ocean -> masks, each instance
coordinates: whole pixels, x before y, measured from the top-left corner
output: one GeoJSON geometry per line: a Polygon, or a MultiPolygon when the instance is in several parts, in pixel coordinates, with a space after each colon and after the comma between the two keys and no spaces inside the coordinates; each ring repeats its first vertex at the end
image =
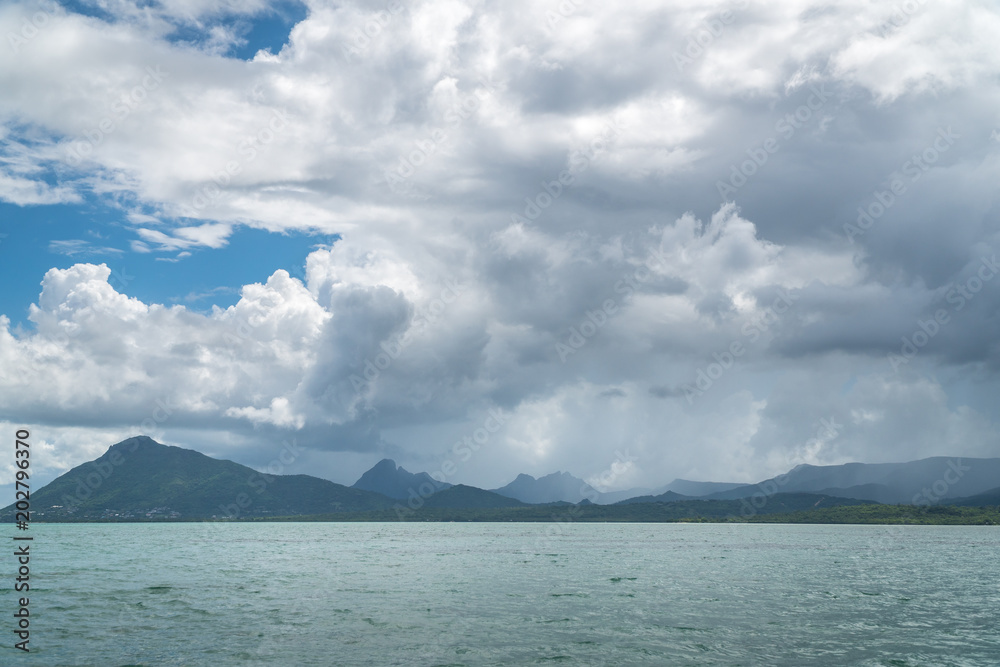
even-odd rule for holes
{"type": "Polygon", "coordinates": [[[13,588],[17,563],[10,546],[1,557],[0,664],[33,666],[314,665],[771,665],[1000,666],[1000,529],[995,527],[712,524],[476,523],[165,523],[161,524],[33,524],[30,529],[30,654],[14,649],[17,601],[13,588]]]}

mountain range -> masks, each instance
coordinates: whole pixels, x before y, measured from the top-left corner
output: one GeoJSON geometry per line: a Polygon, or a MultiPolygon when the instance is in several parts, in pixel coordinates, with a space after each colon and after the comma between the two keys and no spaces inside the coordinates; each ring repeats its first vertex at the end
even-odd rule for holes
{"type": "Polygon", "coordinates": [[[671,497],[664,494],[672,494],[678,498],[685,497],[698,497],[743,486],[737,483],[699,482],[677,479],[664,486],[655,489],[643,488],[634,488],[618,491],[600,492],[583,480],[565,472],[560,471],[536,479],[530,475],[520,474],[510,483],[493,491],[498,494],[513,498],[529,504],[560,502],[578,503],[585,500],[595,504],[608,505],[640,497],[671,497]]]}
{"type": "MultiPolygon", "coordinates": [[[[972,506],[1000,505],[1000,459],[983,459],[935,457],[906,463],[867,464],[857,463],[829,466],[798,465],[785,474],[752,485],[676,479],[663,487],[602,493],[566,471],[537,478],[522,473],[506,486],[491,490],[437,481],[425,472],[411,473],[387,458],[380,461],[350,487],[308,475],[269,475],[231,461],[212,458],[193,450],[163,445],[141,435],[115,444],[100,458],[76,467],[31,494],[33,519],[56,520],[235,519],[411,511],[419,509],[446,510],[518,510],[533,507],[588,506],[628,507],[678,505],[683,516],[714,515],[754,512],[768,504],[768,512],[798,508],[843,506],[870,503],[972,506]]],[[[13,504],[0,512],[5,521],[13,518],[13,504]]],[[[624,511],[603,514],[612,517],[624,511]]]]}
{"type": "Polygon", "coordinates": [[[892,504],[928,504],[981,494],[1000,487],[1000,459],[990,458],[933,457],[912,462],[872,464],[854,463],[826,466],[798,465],[786,474],[751,485],[745,485],[706,495],[707,499],[735,499],[749,497],[757,493],[768,495],[778,492],[806,492],[892,504]]]}
{"type": "Polygon", "coordinates": [[[427,472],[410,473],[390,459],[382,459],[372,468],[366,472],[362,476],[351,488],[380,493],[390,498],[399,499],[406,499],[412,496],[424,496],[432,493],[450,488],[451,484],[433,479],[427,472]]]}
{"type": "Polygon", "coordinates": [[[239,518],[372,510],[392,507],[393,501],[382,494],[348,487],[308,475],[268,475],[231,461],[214,459],[193,450],[164,445],[139,435],[116,444],[96,460],[77,466],[30,495],[33,516],[55,517],[134,518],[161,516],[170,518],[191,517],[212,517],[239,518]]]}

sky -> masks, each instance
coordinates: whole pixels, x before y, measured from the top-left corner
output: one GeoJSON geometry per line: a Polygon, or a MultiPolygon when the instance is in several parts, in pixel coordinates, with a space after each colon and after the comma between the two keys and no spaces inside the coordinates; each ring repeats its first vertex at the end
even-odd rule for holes
{"type": "MultiPolygon", "coordinates": [[[[802,464],[908,461],[931,456],[1000,457],[1000,265],[1000,94],[1000,10],[992,1],[754,1],[597,3],[586,0],[267,2],[263,0],[82,0],[75,2],[4,2],[0,14],[0,433],[31,430],[36,487],[136,433],[261,469],[311,474],[349,485],[382,457],[457,482],[495,489],[522,473],[570,472],[605,490],[660,486],[674,478],[752,483],[802,464]]],[[[14,481],[13,459],[0,463],[0,486],[14,481]]]]}

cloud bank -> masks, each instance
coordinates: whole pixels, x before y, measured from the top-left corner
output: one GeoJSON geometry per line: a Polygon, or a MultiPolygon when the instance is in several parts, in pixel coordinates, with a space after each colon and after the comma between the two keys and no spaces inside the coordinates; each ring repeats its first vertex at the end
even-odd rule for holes
{"type": "Polygon", "coordinates": [[[1,418],[50,433],[53,470],[76,463],[134,430],[250,463],[264,463],[285,437],[307,447],[301,469],[348,482],[384,454],[411,469],[435,469],[497,409],[507,418],[448,480],[499,487],[519,472],[599,475],[627,449],[636,462],[615,484],[662,484],[675,477],[751,482],[801,463],[902,460],[937,454],[1000,456],[996,409],[998,280],[996,81],[998,13],[992,3],[732,2],[597,4],[435,2],[311,4],[279,53],[260,51],[249,62],[225,55],[241,37],[211,22],[218,15],[255,17],[264,3],[166,3],[154,13],[122,1],[88,17],[49,4],[13,3],[0,8],[0,129],[0,199],[23,206],[100,200],[129,212],[133,251],[181,261],[194,249],[222,252],[242,227],[339,236],[297,265],[245,285],[238,304],[204,313],[131,299],[107,266],[88,262],[46,272],[26,331],[0,317],[1,418]],[[835,437],[817,437],[822,419],[841,423],[835,437]],[[198,41],[178,40],[178,25],[202,34],[198,41]]]}

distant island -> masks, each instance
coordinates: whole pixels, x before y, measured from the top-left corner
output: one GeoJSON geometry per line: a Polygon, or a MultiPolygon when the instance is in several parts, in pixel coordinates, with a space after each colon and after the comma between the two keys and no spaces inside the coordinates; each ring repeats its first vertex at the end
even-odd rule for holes
{"type": "MultiPolygon", "coordinates": [[[[278,521],[700,522],[1000,525],[1000,460],[938,457],[905,463],[875,464],[850,463],[839,466],[797,466],[787,473],[752,485],[676,480],[662,487],[602,493],[570,474],[560,472],[537,479],[524,474],[502,488],[490,490],[435,480],[426,473],[411,473],[384,458],[350,487],[308,475],[270,475],[231,461],[214,459],[193,450],[163,445],[143,435],[114,444],[102,457],[76,467],[31,494],[33,522],[278,521]]],[[[0,511],[0,519],[14,520],[13,504],[0,511]]]]}

